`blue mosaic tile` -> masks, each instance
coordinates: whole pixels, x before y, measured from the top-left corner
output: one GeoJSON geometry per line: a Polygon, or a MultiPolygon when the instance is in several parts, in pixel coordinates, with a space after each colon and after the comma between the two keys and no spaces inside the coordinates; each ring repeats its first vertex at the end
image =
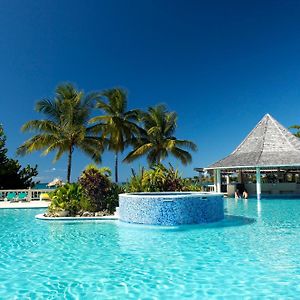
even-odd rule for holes
{"type": "Polygon", "coordinates": [[[163,225],[167,226],[187,224],[198,224],[218,221],[224,219],[224,208],[223,195],[219,194],[211,194],[187,192],[180,193],[143,193],[121,194],[119,196],[119,210],[120,220],[125,222],[142,224],[157,225],[163,225]]]}

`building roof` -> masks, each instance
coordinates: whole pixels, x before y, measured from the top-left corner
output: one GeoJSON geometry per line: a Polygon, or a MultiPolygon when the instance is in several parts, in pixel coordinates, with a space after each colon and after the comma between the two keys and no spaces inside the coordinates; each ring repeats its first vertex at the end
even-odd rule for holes
{"type": "Polygon", "coordinates": [[[291,167],[300,166],[300,139],[296,137],[270,115],[266,114],[238,147],[229,155],[206,168],[207,169],[238,169],[256,167],[282,167],[287,166],[291,167]]]}

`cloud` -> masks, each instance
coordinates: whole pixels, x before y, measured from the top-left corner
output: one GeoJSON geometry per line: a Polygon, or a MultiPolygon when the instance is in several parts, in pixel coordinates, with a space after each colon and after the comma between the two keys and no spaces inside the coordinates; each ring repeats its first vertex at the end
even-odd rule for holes
{"type": "Polygon", "coordinates": [[[61,172],[66,172],[66,169],[62,168],[58,168],[58,169],[54,167],[43,171],[44,173],[48,173],[61,172]]]}

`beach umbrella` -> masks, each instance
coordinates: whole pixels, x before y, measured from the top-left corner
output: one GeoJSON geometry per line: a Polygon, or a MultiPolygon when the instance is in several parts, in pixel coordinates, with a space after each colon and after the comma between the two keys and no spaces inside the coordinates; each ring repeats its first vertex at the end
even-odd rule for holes
{"type": "Polygon", "coordinates": [[[55,179],[51,181],[51,182],[46,185],[49,187],[57,186],[61,186],[63,185],[63,181],[61,179],[57,178],[55,178],[55,179]]]}

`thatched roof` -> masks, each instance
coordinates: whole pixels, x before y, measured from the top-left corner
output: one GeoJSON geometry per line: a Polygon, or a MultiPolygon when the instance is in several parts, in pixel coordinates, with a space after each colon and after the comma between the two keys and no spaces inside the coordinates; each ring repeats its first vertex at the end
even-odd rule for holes
{"type": "Polygon", "coordinates": [[[300,140],[291,133],[282,125],[270,115],[266,114],[240,145],[228,156],[211,165],[207,169],[216,169],[220,168],[229,169],[240,169],[244,167],[287,167],[300,166],[300,140]]]}

